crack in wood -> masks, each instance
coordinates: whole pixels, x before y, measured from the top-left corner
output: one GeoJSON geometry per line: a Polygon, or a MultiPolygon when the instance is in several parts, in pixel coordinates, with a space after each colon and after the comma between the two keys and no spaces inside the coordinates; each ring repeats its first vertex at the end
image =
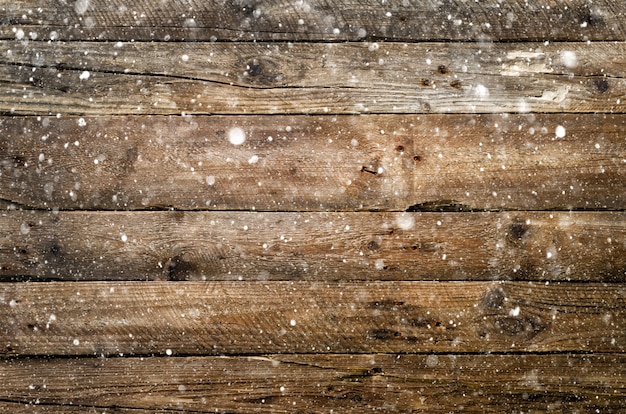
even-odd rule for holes
{"type": "Polygon", "coordinates": [[[468,212],[481,211],[480,209],[476,209],[464,204],[457,202],[453,200],[436,200],[415,204],[410,206],[406,208],[405,212],[468,212]]]}
{"type": "MultiPolygon", "coordinates": [[[[198,77],[162,73],[144,72],[122,71],[90,68],[86,67],[75,67],[62,64],[58,65],[36,65],[24,62],[12,62],[0,61],[0,65],[23,67],[34,69],[51,69],[61,71],[84,71],[121,76],[142,76],[148,78],[158,78],[208,83],[244,89],[273,90],[283,89],[287,90],[312,89],[316,89],[323,90],[327,89],[338,90],[352,90],[363,89],[358,87],[346,85],[336,86],[324,86],[288,85],[270,85],[266,86],[250,83],[242,84],[198,77]]],[[[22,86],[34,86],[40,88],[51,87],[39,79],[36,83],[31,82],[19,84],[22,86]]],[[[69,92],[69,86],[53,88],[65,93],[69,92]]],[[[16,85],[15,81],[0,81],[2,83],[16,85]]]]}

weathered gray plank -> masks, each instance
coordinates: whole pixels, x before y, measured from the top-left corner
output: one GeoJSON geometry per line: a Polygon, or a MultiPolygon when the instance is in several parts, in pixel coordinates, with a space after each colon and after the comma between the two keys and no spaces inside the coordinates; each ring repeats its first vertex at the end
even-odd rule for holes
{"type": "Polygon", "coordinates": [[[128,1],[123,4],[101,0],[59,1],[45,1],[3,0],[0,4],[0,19],[5,26],[0,32],[1,36],[8,38],[41,39],[158,40],[328,40],[385,39],[407,41],[435,39],[444,40],[515,40],[522,39],[545,40],[622,40],[626,38],[626,6],[623,1],[596,0],[591,3],[584,0],[571,0],[566,3],[549,0],[526,2],[520,0],[503,2],[495,0],[479,1],[427,1],[411,2],[396,0],[381,2],[356,2],[348,0],[323,1],[319,0],[262,2],[258,1],[186,1],[165,2],[154,0],[128,1]]]}
{"type": "Polygon", "coordinates": [[[526,115],[407,115],[329,116],[96,117],[22,117],[0,119],[0,199],[29,208],[92,209],[145,209],[154,208],[293,211],[346,210],[405,210],[414,205],[426,209],[438,204],[454,204],[463,209],[529,209],[626,209],[626,115],[526,115]],[[242,145],[233,145],[228,138],[246,138],[242,145]]]}
{"type": "Polygon", "coordinates": [[[626,108],[626,43],[435,43],[413,44],[385,43],[307,43],[287,44],[265,43],[195,43],[177,44],[173,53],[171,43],[71,42],[35,42],[3,41],[0,45],[8,50],[0,67],[0,111],[16,114],[179,114],[183,113],[214,114],[441,113],[558,112],[589,112],[624,113],[626,108]]]}
{"type": "Polygon", "coordinates": [[[142,410],[176,412],[293,412],[327,413],[331,410],[360,413],[367,411],[448,413],[453,409],[465,412],[500,413],[515,410],[530,412],[561,410],[569,412],[618,412],[626,398],[623,369],[626,359],[623,355],[453,355],[272,355],[257,357],[118,358],[108,359],[21,359],[0,361],[0,407],[15,412],[73,412],[79,409],[101,413],[142,410]]]}
{"type": "Polygon", "coordinates": [[[513,282],[371,282],[367,283],[273,282],[86,282],[22,283],[0,283],[0,355],[56,355],[169,354],[198,355],[284,353],[366,353],[558,351],[623,352],[626,339],[625,319],[626,299],[623,286],[616,284],[572,284],[513,282]]]}
{"type": "Polygon", "coordinates": [[[527,212],[485,213],[315,213],[177,212],[116,213],[112,212],[36,212],[0,211],[0,280],[265,280],[320,281],[355,280],[477,280],[626,281],[626,213],[566,212],[545,213],[527,212]]]}

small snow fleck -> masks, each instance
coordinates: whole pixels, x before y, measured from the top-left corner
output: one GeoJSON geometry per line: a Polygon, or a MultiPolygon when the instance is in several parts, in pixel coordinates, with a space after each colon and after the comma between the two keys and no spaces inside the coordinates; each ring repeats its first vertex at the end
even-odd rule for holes
{"type": "Polygon", "coordinates": [[[22,40],[24,38],[25,34],[23,30],[21,29],[17,29],[15,33],[15,36],[16,40],[22,40]]]}
{"type": "Polygon", "coordinates": [[[90,5],[90,0],[77,0],[74,4],[74,9],[77,14],[82,15],[87,11],[90,5]]]}
{"type": "Polygon", "coordinates": [[[409,213],[401,213],[396,219],[396,223],[398,227],[399,227],[403,230],[408,230],[412,229],[415,223],[415,221],[413,215],[409,213]]]}
{"type": "Polygon", "coordinates": [[[170,349],[166,349],[166,355],[171,356],[172,354],[172,350],[170,349]]]}
{"type": "Polygon", "coordinates": [[[515,317],[519,316],[520,312],[520,307],[518,306],[513,309],[510,310],[509,315],[515,317]]]}
{"type": "Polygon", "coordinates": [[[80,74],[79,79],[81,80],[85,80],[89,79],[90,75],[90,72],[88,71],[84,71],[80,74]]]}
{"type": "Polygon", "coordinates": [[[251,164],[255,164],[259,161],[259,157],[257,155],[253,155],[253,156],[249,158],[248,163],[251,164]]]}
{"type": "Polygon", "coordinates": [[[187,62],[189,60],[189,56],[185,54],[181,56],[181,60],[184,62],[187,62]]]}
{"type": "Polygon", "coordinates": [[[377,259],[375,262],[375,268],[378,270],[384,270],[385,268],[385,264],[383,259],[377,259]]]}
{"type": "Polygon", "coordinates": [[[437,366],[438,362],[438,356],[436,355],[431,355],[428,355],[426,359],[426,365],[431,368],[437,366]]]}
{"type": "Polygon", "coordinates": [[[13,299],[9,302],[9,306],[12,308],[18,307],[17,306],[17,301],[13,299]]]}
{"type": "Polygon", "coordinates": [[[49,182],[45,183],[43,188],[44,192],[49,199],[51,197],[54,190],[54,185],[52,182],[49,182]]]}
{"type": "Polygon", "coordinates": [[[285,391],[285,387],[283,386],[280,387],[280,392],[284,392],[285,391]]]}
{"type": "Polygon", "coordinates": [[[560,55],[561,62],[567,67],[569,68],[573,68],[577,66],[577,57],[575,52],[571,51],[562,51],[560,55]]]}
{"type": "Polygon", "coordinates": [[[79,118],[77,122],[79,126],[83,127],[86,126],[86,122],[84,118],[80,117],[82,118],[79,118]]]}
{"type": "Polygon", "coordinates": [[[290,322],[290,326],[296,326],[297,323],[295,319],[291,319],[290,322]]]}
{"type": "Polygon", "coordinates": [[[215,177],[212,175],[210,175],[205,178],[206,183],[210,186],[213,186],[215,183],[215,177]]]}
{"type": "Polygon", "coordinates": [[[122,234],[121,236],[121,240],[124,242],[127,242],[127,236],[126,234],[122,234]]]}
{"type": "Polygon", "coordinates": [[[561,138],[565,137],[566,133],[566,129],[561,125],[558,125],[555,130],[555,133],[557,138],[561,138]]]}
{"type": "Polygon", "coordinates": [[[244,143],[246,139],[246,135],[242,128],[237,127],[233,127],[235,128],[231,128],[228,132],[228,136],[229,142],[233,145],[240,145],[244,143]]]}
{"type": "Polygon", "coordinates": [[[489,90],[484,85],[480,84],[475,87],[475,95],[481,98],[485,98],[489,96],[489,90]]]}
{"type": "Polygon", "coordinates": [[[80,343],[81,342],[77,339],[74,339],[73,341],[73,345],[78,346],[80,343]]]}

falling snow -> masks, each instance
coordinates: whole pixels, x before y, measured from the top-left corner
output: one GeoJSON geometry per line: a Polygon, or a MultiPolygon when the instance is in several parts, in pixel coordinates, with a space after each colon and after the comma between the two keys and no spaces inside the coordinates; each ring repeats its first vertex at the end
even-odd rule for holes
{"type": "Polygon", "coordinates": [[[241,145],[245,142],[246,138],[246,134],[245,134],[244,130],[238,127],[233,127],[235,128],[231,128],[228,132],[228,139],[231,144],[237,146],[241,145]]]}
{"type": "Polygon", "coordinates": [[[555,133],[557,138],[561,138],[565,137],[566,133],[566,132],[565,128],[561,125],[558,125],[555,130],[555,133]]]}

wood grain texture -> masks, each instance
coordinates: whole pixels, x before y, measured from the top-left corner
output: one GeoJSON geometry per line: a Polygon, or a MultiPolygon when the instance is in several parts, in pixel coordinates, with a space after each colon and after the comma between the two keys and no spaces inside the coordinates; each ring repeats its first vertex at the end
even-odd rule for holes
{"type": "Polygon", "coordinates": [[[256,282],[94,282],[4,283],[0,285],[0,354],[4,356],[19,355],[204,355],[284,353],[320,353],[514,352],[623,352],[626,339],[625,319],[626,299],[623,287],[617,284],[571,284],[516,282],[356,282],[334,283],[306,282],[256,282]]]}
{"type": "Polygon", "coordinates": [[[294,116],[128,117],[17,117],[0,119],[0,198],[19,207],[51,209],[128,209],[174,208],[187,210],[336,211],[427,209],[443,204],[465,210],[525,209],[529,210],[626,209],[626,115],[526,115],[443,115],[294,116]],[[233,130],[246,136],[242,145],[233,145],[228,139],[233,130]]]}
{"type": "Polygon", "coordinates": [[[331,411],[362,413],[368,411],[449,413],[451,408],[464,412],[499,413],[519,410],[524,412],[553,411],[618,412],[625,398],[623,366],[626,362],[624,355],[434,355],[273,355],[249,357],[64,359],[0,360],[0,408],[18,412],[73,412],[78,409],[102,412],[172,412],[212,412],[267,413],[288,412],[327,413],[331,411]]]}
{"type": "Polygon", "coordinates": [[[9,114],[182,114],[298,114],[415,113],[580,112],[624,113],[626,108],[626,43],[429,43],[411,44],[360,42],[352,43],[304,43],[288,44],[266,43],[186,43],[173,45],[169,43],[75,42],[35,42],[3,41],[0,46],[7,49],[0,66],[0,111],[9,114]]]}
{"type": "Polygon", "coordinates": [[[347,412],[622,412],[625,400],[626,284],[626,2],[606,0],[446,0],[361,2],[314,0],[125,0],[0,0],[0,412],[22,413],[347,412]]]}
{"type": "Polygon", "coordinates": [[[259,280],[319,281],[374,280],[486,280],[583,281],[626,282],[626,213],[588,212],[424,213],[262,213],[240,212],[35,212],[5,211],[0,214],[0,280],[173,280],[259,280]]]}
{"type": "Polygon", "coordinates": [[[45,1],[3,0],[0,4],[0,19],[4,26],[0,35],[6,38],[20,37],[41,39],[160,40],[330,40],[383,39],[399,41],[434,40],[624,40],[626,36],[626,6],[622,1],[596,0],[592,3],[584,0],[572,0],[565,3],[554,0],[545,0],[533,2],[491,0],[476,2],[457,0],[443,2],[431,1],[412,2],[393,0],[383,2],[357,2],[350,0],[323,1],[319,0],[299,1],[192,1],[161,2],[156,0],[130,1],[121,3],[102,0],[80,1],[45,1]]]}

